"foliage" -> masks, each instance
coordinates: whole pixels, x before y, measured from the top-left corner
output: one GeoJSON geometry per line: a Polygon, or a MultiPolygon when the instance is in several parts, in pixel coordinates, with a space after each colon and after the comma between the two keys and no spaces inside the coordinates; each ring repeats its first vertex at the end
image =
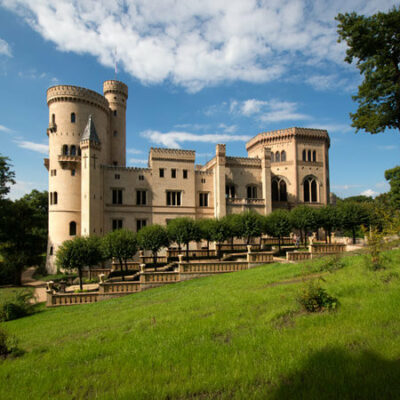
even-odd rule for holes
{"type": "Polygon", "coordinates": [[[385,178],[390,184],[389,199],[393,208],[393,209],[400,210],[400,166],[397,166],[393,168],[385,171],[385,178]]]}
{"type": "Polygon", "coordinates": [[[324,229],[326,233],[326,241],[329,237],[329,242],[331,242],[331,235],[332,231],[338,228],[340,224],[340,221],[336,207],[328,205],[315,210],[316,214],[317,222],[318,226],[324,229]]]}
{"type": "Polygon", "coordinates": [[[149,226],[143,227],[137,234],[137,239],[140,247],[144,249],[152,252],[154,260],[154,264],[156,265],[157,255],[158,252],[161,248],[168,247],[169,241],[167,230],[161,225],[154,224],[149,226]]]}
{"type": "Polygon", "coordinates": [[[174,242],[178,244],[178,248],[180,251],[182,243],[186,245],[186,253],[188,259],[189,245],[191,241],[200,241],[200,232],[196,223],[192,218],[184,217],[172,219],[167,225],[167,231],[168,237],[170,242],[174,242]]]}
{"type": "Polygon", "coordinates": [[[353,244],[357,243],[356,242],[356,235],[357,229],[364,225],[365,226],[369,224],[369,213],[368,209],[365,205],[361,203],[351,202],[343,202],[337,205],[338,216],[340,223],[340,227],[344,229],[348,229],[352,231],[353,244]]]}
{"type": "Polygon", "coordinates": [[[247,211],[242,213],[238,215],[237,220],[237,232],[238,236],[243,238],[246,240],[246,244],[250,243],[251,238],[260,236],[262,232],[263,224],[263,219],[261,215],[251,211],[247,211]]]}
{"type": "Polygon", "coordinates": [[[338,304],[338,300],[327,293],[326,289],[322,288],[314,279],[304,286],[299,294],[297,299],[300,304],[306,311],[311,312],[319,312],[327,310],[333,310],[337,308],[338,304]]]}
{"type": "Polygon", "coordinates": [[[375,228],[371,228],[367,235],[367,240],[368,248],[367,246],[366,264],[370,269],[375,270],[384,269],[384,260],[383,251],[385,247],[384,232],[379,231],[375,228]]]}
{"type": "Polygon", "coordinates": [[[364,75],[364,81],[359,85],[357,95],[353,96],[354,100],[358,102],[358,108],[355,114],[351,113],[352,125],[358,130],[362,129],[373,134],[382,132],[387,128],[400,129],[400,8],[393,7],[388,13],[380,12],[371,16],[358,15],[354,12],[338,15],[335,19],[339,22],[338,27],[339,41],[346,41],[347,47],[345,62],[352,63],[355,59],[360,73],[364,75]]]}
{"type": "Polygon", "coordinates": [[[281,238],[289,235],[291,231],[291,224],[290,215],[288,211],[284,210],[278,210],[280,209],[274,211],[265,217],[264,218],[264,222],[263,231],[269,235],[274,237],[278,237],[278,246],[280,252],[281,242],[281,238]]]}
{"type": "Polygon", "coordinates": [[[17,342],[18,343],[14,335],[9,335],[5,330],[0,327],[0,357],[4,358],[14,353],[18,353],[20,352],[17,346],[17,342]]]}
{"type": "Polygon", "coordinates": [[[11,169],[12,165],[10,163],[10,159],[7,157],[0,155],[0,201],[4,199],[5,196],[9,193],[10,189],[9,185],[15,184],[15,172],[11,169]]]}
{"type": "Polygon", "coordinates": [[[243,232],[243,225],[241,221],[241,216],[238,214],[228,214],[222,218],[227,228],[226,233],[226,239],[224,240],[230,240],[233,246],[233,241],[235,237],[241,237],[243,232]]]}
{"type": "Polygon", "coordinates": [[[0,302],[0,322],[12,320],[20,318],[30,314],[33,312],[33,303],[32,305],[33,293],[27,289],[22,291],[16,291],[11,295],[1,299],[0,302]]]}
{"type": "Polygon", "coordinates": [[[216,219],[211,226],[211,234],[212,240],[216,242],[217,243],[218,258],[222,257],[221,256],[220,247],[218,244],[220,244],[227,240],[231,237],[231,232],[230,230],[231,228],[226,218],[222,218],[220,219],[216,219]]]}
{"type": "MultiPolygon", "coordinates": [[[[120,229],[107,233],[102,240],[102,248],[105,259],[116,258],[119,262],[121,271],[123,271],[123,265],[125,265],[125,269],[126,275],[128,271],[127,261],[135,256],[137,252],[137,239],[136,235],[131,231],[124,229],[120,229]]],[[[124,273],[122,276],[124,281],[124,273]]]]}
{"type": "Polygon", "coordinates": [[[213,239],[213,235],[212,233],[217,220],[213,219],[199,219],[201,220],[196,220],[196,222],[197,228],[199,232],[200,238],[207,241],[207,250],[209,256],[209,251],[210,243],[213,239]]]}
{"type": "Polygon", "coordinates": [[[82,269],[86,266],[90,267],[99,263],[103,260],[103,254],[101,248],[101,240],[95,236],[91,237],[82,237],[78,236],[71,240],[64,241],[57,251],[56,258],[56,264],[58,268],[70,271],[77,269],[79,278],[80,288],[82,291],[82,269]]]}
{"type": "Polygon", "coordinates": [[[318,224],[317,220],[316,211],[310,207],[305,205],[301,205],[296,207],[290,211],[290,222],[292,227],[299,230],[300,234],[301,242],[306,244],[306,236],[308,231],[313,231],[318,228],[318,224]]]}

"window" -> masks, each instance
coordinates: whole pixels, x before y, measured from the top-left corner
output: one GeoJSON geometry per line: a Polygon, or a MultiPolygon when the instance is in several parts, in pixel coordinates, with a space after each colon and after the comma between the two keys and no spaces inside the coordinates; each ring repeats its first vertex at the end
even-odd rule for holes
{"type": "Polygon", "coordinates": [[[76,146],[74,145],[72,145],[70,149],[70,154],[71,156],[75,156],[76,154],[76,146]]]}
{"type": "Polygon", "coordinates": [[[117,131],[114,131],[113,134],[114,137],[118,136],[117,135],[117,131]]]}
{"type": "Polygon", "coordinates": [[[136,222],[136,226],[137,232],[142,228],[146,226],[147,224],[147,220],[145,219],[137,219],[136,222]]]}
{"type": "Polygon", "coordinates": [[[274,177],[272,180],[272,201],[287,201],[287,185],[284,179],[278,177],[274,177]]]}
{"type": "Polygon", "coordinates": [[[226,198],[235,198],[235,186],[233,184],[230,184],[226,185],[226,198]]]}
{"type": "Polygon", "coordinates": [[[76,170],[75,169],[71,169],[71,176],[75,176],[76,174],[76,170]]]}
{"type": "Polygon", "coordinates": [[[272,151],[271,153],[271,162],[274,162],[275,160],[275,155],[272,151]]]}
{"type": "Polygon", "coordinates": [[[62,154],[64,155],[68,155],[68,145],[63,145],[62,150],[62,154]]]}
{"type": "Polygon", "coordinates": [[[277,151],[275,154],[275,160],[276,162],[280,162],[280,153],[277,151]]]}
{"type": "Polygon", "coordinates": [[[81,149],[79,145],[78,148],[78,156],[81,156],[81,149]]]}
{"type": "Polygon", "coordinates": [[[306,150],[304,149],[302,153],[302,160],[305,161],[306,161],[306,150]]]}
{"type": "Polygon", "coordinates": [[[114,110],[113,113],[114,116],[117,116],[117,110],[114,110]]]}
{"type": "Polygon", "coordinates": [[[208,193],[199,193],[199,203],[200,207],[208,207],[208,193]]]}
{"type": "Polygon", "coordinates": [[[308,150],[308,161],[311,162],[311,150],[308,150]]]}
{"type": "Polygon", "coordinates": [[[114,176],[116,180],[119,180],[120,178],[120,174],[115,174],[115,176],[114,176]]]}
{"type": "Polygon", "coordinates": [[[204,183],[202,184],[206,183],[206,179],[202,178],[201,181],[201,183],[204,183]]]}
{"type": "Polygon", "coordinates": [[[112,230],[114,231],[120,229],[122,229],[123,225],[123,220],[121,219],[113,219],[112,222],[112,230]]]}
{"type": "Polygon", "coordinates": [[[313,160],[311,161],[316,162],[316,151],[314,150],[312,154],[313,158],[313,160]]]}
{"type": "Polygon", "coordinates": [[[113,161],[113,166],[118,166],[118,162],[117,161],[113,161]]]}
{"type": "Polygon", "coordinates": [[[75,113],[71,113],[71,123],[75,123],[76,121],[76,117],[75,113]]]}
{"type": "Polygon", "coordinates": [[[75,236],[76,234],[76,223],[75,221],[71,221],[69,225],[69,235],[71,236],[75,236]]]}
{"type": "Polygon", "coordinates": [[[166,194],[166,202],[168,206],[180,206],[181,204],[181,192],[179,191],[167,191],[166,194]]]}
{"type": "Polygon", "coordinates": [[[159,171],[159,176],[160,178],[164,178],[164,168],[160,168],[159,171]]]}
{"type": "Polygon", "coordinates": [[[123,200],[122,191],[122,189],[113,189],[112,192],[112,204],[122,204],[123,200]]]}
{"type": "Polygon", "coordinates": [[[183,171],[183,179],[187,179],[188,177],[188,172],[185,168],[183,171]]]}
{"type": "Polygon", "coordinates": [[[143,175],[139,175],[138,178],[141,182],[142,181],[144,180],[144,176],[143,175]]]}
{"type": "Polygon", "coordinates": [[[318,190],[317,186],[317,182],[315,178],[311,177],[309,177],[304,180],[303,186],[304,194],[304,202],[317,202],[318,200],[318,195],[317,190],[318,190]]]}
{"type": "Polygon", "coordinates": [[[281,152],[281,160],[282,162],[286,161],[286,153],[283,149],[281,152]]]}
{"type": "Polygon", "coordinates": [[[53,204],[58,204],[58,194],[59,193],[55,192],[53,194],[53,204]]]}
{"type": "Polygon", "coordinates": [[[49,250],[49,255],[52,256],[53,254],[53,246],[51,246],[49,250]]]}
{"type": "Polygon", "coordinates": [[[249,199],[253,199],[257,198],[257,186],[253,185],[249,185],[248,187],[247,185],[247,198],[249,199]]]}
{"type": "Polygon", "coordinates": [[[52,114],[52,123],[54,126],[56,121],[55,114],[52,114]]]}
{"type": "Polygon", "coordinates": [[[146,205],[146,191],[144,190],[136,190],[136,204],[139,205],[146,205]]]}
{"type": "Polygon", "coordinates": [[[56,169],[52,169],[51,172],[51,176],[56,176],[57,174],[57,170],[56,169]]]}
{"type": "Polygon", "coordinates": [[[53,194],[51,191],[49,195],[49,200],[51,206],[53,203],[53,194]]]}
{"type": "Polygon", "coordinates": [[[171,178],[176,178],[176,169],[171,169],[171,178]]]}

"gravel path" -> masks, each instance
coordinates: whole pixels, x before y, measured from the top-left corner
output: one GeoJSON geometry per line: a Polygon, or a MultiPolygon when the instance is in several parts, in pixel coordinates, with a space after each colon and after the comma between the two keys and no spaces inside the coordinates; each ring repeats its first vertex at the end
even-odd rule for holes
{"type": "Polygon", "coordinates": [[[37,303],[46,301],[46,282],[38,280],[33,279],[33,275],[35,271],[35,267],[29,267],[29,268],[25,270],[22,274],[22,285],[26,287],[33,287],[34,289],[34,296],[35,300],[37,303]]]}

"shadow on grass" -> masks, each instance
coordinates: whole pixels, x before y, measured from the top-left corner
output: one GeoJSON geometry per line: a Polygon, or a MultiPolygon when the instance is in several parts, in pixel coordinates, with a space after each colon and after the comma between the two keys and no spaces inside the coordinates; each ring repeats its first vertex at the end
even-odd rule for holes
{"type": "Polygon", "coordinates": [[[386,360],[375,353],[367,351],[356,352],[359,344],[353,343],[348,350],[333,348],[317,352],[308,358],[302,369],[283,378],[276,389],[271,392],[271,399],[317,399],[321,400],[330,399],[358,399],[362,400],[383,399],[400,399],[400,359],[392,361],[386,360]],[[351,349],[356,351],[350,353],[351,349]]]}

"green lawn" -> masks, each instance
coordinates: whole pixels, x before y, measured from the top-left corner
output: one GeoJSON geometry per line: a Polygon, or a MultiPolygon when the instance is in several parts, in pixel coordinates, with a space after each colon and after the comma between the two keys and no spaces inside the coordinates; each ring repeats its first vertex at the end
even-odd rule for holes
{"type": "Polygon", "coordinates": [[[33,293],[34,289],[33,288],[23,287],[11,287],[7,288],[0,288],[0,304],[1,302],[14,297],[16,293],[22,292],[26,292],[28,291],[33,293]]]}
{"type": "Polygon", "coordinates": [[[6,329],[17,337],[25,355],[0,361],[0,399],[7,399],[301,399],[400,399],[400,249],[388,253],[388,269],[376,273],[365,268],[362,256],[345,257],[345,267],[332,273],[325,273],[323,285],[329,293],[339,299],[341,307],[335,312],[308,314],[301,312],[295,298],[303,283],[285,283],[303,275],[317,272],[327,260],[321,259],[299,264],[275,264],[235,273],[204,278],[171,285],[121,298],[89,305],[47,309],[29,317],[3,324],[6,329]]]}

